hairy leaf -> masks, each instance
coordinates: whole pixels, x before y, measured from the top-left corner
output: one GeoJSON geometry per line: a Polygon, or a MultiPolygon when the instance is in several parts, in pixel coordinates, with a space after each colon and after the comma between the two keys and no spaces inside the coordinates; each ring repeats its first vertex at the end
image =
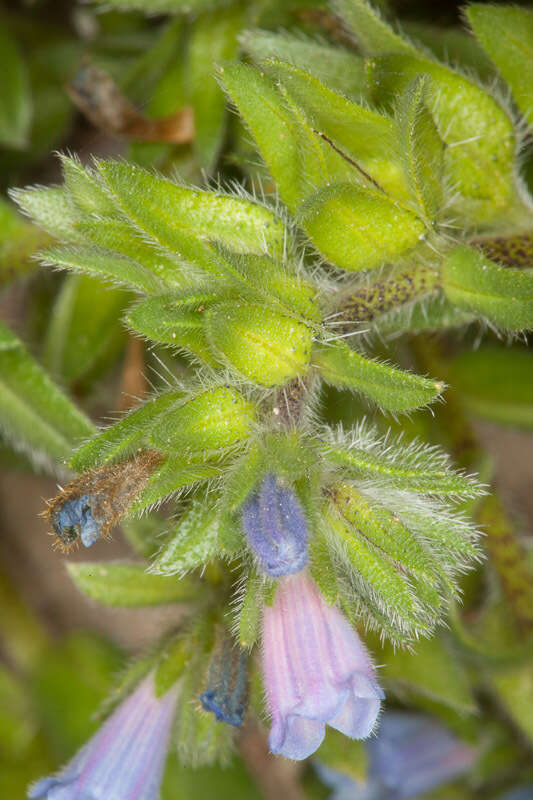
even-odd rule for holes
{"type": "Polygon", "coordinates": [[[76,563],[72,562],[67,564],[69,575],[80,590],[90,598],[103,605],[129,607],[140,607],[180,602],[187,602],[194,598],[196,587],[188,581],[182,581],[147,572],[144,564],[86,562],[76,563]]]}
{"type": "Polygon", "coordinates": [[[465,14],[476,36],[509,85],[515,101],[529,125],[533,125],[533,77],[531,67],[533,63],[533,12],[525,8],[499,6],[474,3],[466,7],[465,14]]]}
{"type": "Polygon", "coordinates": [[[461,308],[474,312],[507,330],[533,329],[533,274],[516,269],[503,267],[492,261],[480,251],[467,246],[458,246],[451,251],[445,260],[442,271],[443,289],[448,298],[461,308]]]}
{"type": "Polygon", "coordinates": [[[397,108],[397,122],[399,133],[399,144],[410,192],[418,211],[427,222],[433,221],[442,204],[442,192],[444,145],[440,137],[432,116],[426,104],[428,80],[424,75],[416,78],[408,85],[400,98],[397,108]]]}
{"type": "Polygon", "coordinates": [[[92,433],[94,429],[91,423],[53,382],[27,352],[20,340],[0,322],[0,429],[15,446],[26,452],[49,456],[60,462],[69,456],[75,444],[92,433]]]}
{"type": "Polygon", "coordinates": [[[283,247],[284,227],[280,218],[264,206],[238,197],[184,187],[165,179],[153,175],[132,165],[109,161],[103,161],[98,164],[99,173],[118,204],[136,224],[164,245],[172,249],[175,242],[179,242],[181,234],[199,241],[217,241],[237,251],[262,253],[271,247],[274,253],[283,247]]]}
{"type": "Polygon", "coordinates": [[[335,0],[336,11],[345,21],[357,40],[361,48],[366,54],[371,56],[390,52],[399,53],[403,52],[410,53],[416,53],[416,48],[403,36],[395,32],[381,16],[378,10],[371,5],[367,0],[335,0]]]}
{"type": "Polygon", "coordinates": [[[130,287],[144,293],[152,294],[162,290],[162,284],[155,275],[133,259],[96,246],[89,248],[69,246],[62,247],[58,246],[44,251],[40,255],[44,262],[54,266],[58,266],[79,272],[110,280],[114,283],[130,287]]]}
{"type": "Polygon", "coordinates": [[[133,410],[116,423],[102,430],[77,450],[71,458],[70,465],[75,471],[82,472],[123,457],[137,449],[147,437],[152,425],[155,421],[183,399],[183,394],[175,392],[168,392],[152,399],[139,408],[133,410]]]}
{"type": "Polygon", "coordinates": [[[331,89],[356,98],[365,94],[366,89],[363,62],[362,58],[347,50],[308,38],[294,36],[287,33],[275,33],[264,30],[252,30],[245,33],[241,38],[244,49],[258,65],[265,60],[274,58],[293,65],[317,78],[331,89]]]}
{"type": "Polygon", "coordinates": [[[364,357],[340,341],[332,345],[318,347],[314,353],[313,360],[319,367],[325,381],[339,387],[349,387],[361,393],[384,409],[396,412],[407,411],[426,404],[436,399],[444,388],[442,384],[364,357]]]}
{"type": "Polygon", "coordinates": [[[191,505],[171,531],[169,540],[152,565],[151,571],[161,575],[181,575],[191,570],[204,565],[216,557],[219,550],[218,543],[218,510],[204,499],[194,500],[191,505]]]}

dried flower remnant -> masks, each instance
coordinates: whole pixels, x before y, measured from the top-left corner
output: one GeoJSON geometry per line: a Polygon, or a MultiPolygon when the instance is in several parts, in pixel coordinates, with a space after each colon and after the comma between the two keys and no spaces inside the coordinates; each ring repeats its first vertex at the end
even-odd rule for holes
{"type": "Polygon", "coordinates": [[[141,800],[157,800],[163,772],[177,699],[178,691],[176,685],[160,698],[155,695],[153,676],[149,675],[141,682],[133,693],[122,702],[91,739],[74,757],[58,775],[41,779],[29,789],[28,796],[31,800],[141,800]]]}
{"type": "Polygon", "coordinates": [[[265,606],[263,614],[263,676],[272,722],[268,745],[272,752],[296,760],[307,758],[319,747],[324,737],[326,723],[352,738],[365,739],[374,729],[384,695],[376,680],[374,667],[366,650],[357,633],[337,608],[327,605],[313,581],[303,572],[279,583],[272,606],[265,606]]]}
{"type": "Polygon", "coordinates": [[[308,558],[308,529],[303,510],[293,489],[280,485],[274,474],[267,474],[259,488],[245,503],[242,516],[243,525],[250,546],[257,557],[261,568],[265,573],[273,577],[285,576],[298,572],[306,565],[308,558]]]}
{"type": "Polygon", "coordinates": [[[162,141],[175,144],[186,144],[194,140],[194,117],[192,108],[186,107],[168,117],[160,119],[153,119],[141,114],[122,93],[109,74],[91,64],[85,63],[67,89],[70,97],[79,110],[98,128],[108,134],[145,141],[162,141]]]}
{"type": "Polygon", "coordinates": [[[72,482],[55,497],[47,502],[47,508],[42,515],[48,520],[57,538],[57,545],[65,551],[80,540],[85,547],[89,547],[102,536],[106,537],[131,505],[139,493],[143,490],[155,468],[159,465],[163,457],[155,451],[151,450],[140,453],[131,459],[96,469],[82,475],[72,482]]]}
{"type": "Polygon", "coordinates": [[[218,721],[222,721],[236,727],[242,724],[248,701],[247,668],[247,655],[245,651],[235,644],[228,634],[222,634],[216,643],[208,670],[207,687],[199,697],[204,710],[214,713],[218,721]]]}

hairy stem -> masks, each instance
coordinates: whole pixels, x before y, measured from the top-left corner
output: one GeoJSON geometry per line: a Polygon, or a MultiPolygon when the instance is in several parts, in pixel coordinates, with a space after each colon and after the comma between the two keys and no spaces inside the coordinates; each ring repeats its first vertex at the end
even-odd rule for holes
{"type": "Polygon", "coordinates": [[[509,267],[522,268],[533,267],[533,234],[529,233],[522,233],[509,236],[491,237],[476,239],[470,244],[480,247],[489,258],[509,267]]]}
{"type": "Polygon", "coordinates": [[[421,265],[413,269],[400,271],[391,277],[385,277],[344,294],[337,305],[334,320],[341,333],[347,333],[355,330],[358,323],[372,320],[379,315],[413,300],[418,297],[429,293],[436,288],[438,280],[438,274],[430,268],[421,265]]]}
{"type": "Polygon", "coordinates": [[[299,784],[299,780],[302,764],[298,762],[291,762],[285,759],[272,755],[269,751],[265,735],[259,724],[256,720],[248,720],[245,725],[239,741],[240,753],[249,772],[255,780],[265,800],[305,800],[305,795],[299,784]]]}

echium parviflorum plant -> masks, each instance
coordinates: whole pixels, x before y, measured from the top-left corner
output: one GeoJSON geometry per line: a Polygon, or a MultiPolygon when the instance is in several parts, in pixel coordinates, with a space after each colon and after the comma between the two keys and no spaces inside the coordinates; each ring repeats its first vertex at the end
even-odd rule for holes
{"type": "MultiPolygon", "coordinates": [[[[113,423],[96,429],[35,362],[12,331],[1,327],[2,430],[41,463],[52,457],[62,473],[61,490],[43,510],[57,549],[101,548],[120,522],[143,563],[69,563],[70,575],[81,590],[102,604],[137,606],[181,602],[175,628],[125,672],[100,729],[61,771],[30,786],[28,797],[52,800],[156,800],[168,750],[175,747],[184,765],[226,763],[258,719],[267,726],[269,751],[299,761],[318,752],[319,770],[342,766],[362,783],[368,756],[373,798],[413,797],[469,769],[489,751],[497,716],[488,701],[485,745],[475,718],[477,703],[458,652],[473,671],[488,670],[484,687],[500,686],[483,659],[490,647],[466,627],[458,606],[467,575],[488,553],[497,579],[490,603],[505,607],[525,638],[533,622],[527,566],[497,498],[486,489],[491,476],[454,388],[445,346],[457,328],[469,345],[474,337],[521,332],[533,327],[533,204],[519,167],[533,114],[533,17],[528,10],[473,4],[464,13],[482,48],[464,37],[484,66],[480,80],[472,57],[462,66],[438,58],[427,34],[407,36],[363,0],[341,0],[298,16],[305,33],[317,19],[331,39],[252,27],[262,16],[253,5],[213,11],[231,18],[237,46],[212,65],[208,92],[234,109],[232,136],[208,149],[203,115],[195,117],[210,174],[223,147],[240,180],[208,179],[202,189],[140,161],[60,156],[63,184],[12,191],[11,196],[43,232],[42,265],[73,271],[56,302],[55,343],[68,348],[68,327],[61,322],[79,312],[79,327],[120,291],[112,318],[146,343],[160,364],[152,393],[113,423]],[[420,708],[435,713],[444,705],[461,745],[434,722],[414,722],[387,708],[380,735],[380,710],[409,701],[411,684],[422,684],[420,708]],[[433,407],[455,465],[421,421],[413,439],[414,421],[430,419],[433,407]],[[77,294],[87,275],[113,288],[92,293],[77,294]],[[385,748],[404,747],[399,775],[379,743],[385,748]],[[473,514],[485,525],[488,547],[482,547],[473,514]],[[352,411],[336,415],[332,397],[352,411]],[[357,741],[369,738],[368,755],[357,741]]],[[[107,4],[165,13],[180,4],[139,2],[107,4]]],[[[509,713],[525,738],[532,730],[522,720],[515,695],[509,713]]],[[[210,13],[207,9],[203,46],[210,47],[210,13]]],[[[487,765],[476,774],[478,787],[492,775],[487,765]]],[[[512,749],[511,737],[499,732],[493,739],[512,749]]]]}

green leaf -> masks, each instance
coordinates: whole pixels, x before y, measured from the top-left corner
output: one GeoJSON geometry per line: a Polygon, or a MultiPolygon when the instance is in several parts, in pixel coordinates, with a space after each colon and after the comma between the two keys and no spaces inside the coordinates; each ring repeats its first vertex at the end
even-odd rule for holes
{"type": "Polygon", "coordinates": [[[249,65],[234,64],[220,69],[220,80],[232,101],[237,107],[246,125],[249,129],[285,203],[294,213],[310,191],[310,186],[324,184],[329,178],[320,142],[287,105],[286,100],[270,79],[249,65]]]}
{"type": "Polygon", "coordinates": [[[429,630],[427,611],[424,613],[404,575],[388,560],[387,556],[367,541],[332,511],[328,510],[326,514],[326,520],[329,530],[330,545],[347,568],[351,581],[355,583],[359,595],[369,611],[388,618],[393,614],[399,637],[402,633],[429,630]]]}
{"type": "Polygon", "coordinates": [[[217,508],[203,498],[200,500],[193,500],[190,506],[170,533],[169,541],[154,562],[151,569],[154,573],[167,576],[182,575],[198,567],[206,564],[215,558],[219,550],[218,543],[219,522],[217,508]]]}
{"type": "Polygon", "coordinates": [[[63,188],[51,187],[46,188],[40,187],[32,187],[34,188],[11,190],[9,194],[15,203],[43,229],[56,238],[71,241],[81,241],[82,237],[76,230],[76,226],[80,218],[80,214],[73,204],[67,192],[63,188]]]}
{"type": "MultiPolygon", "coordinates": [[[[349,156],[385,190],[401,199],[406,199],[408,194],[395,140],[397,135],[393,121],[382,114],[349,100],[303,70],[292,65],[271,59],[262,66],[275,81],[280,81],[289,96],[305,113],[302,123],[312,140],[320,139],[319,133],[327,135],[345,154],[349,156]]],[[[362,172],[335,153],[331,145],[321,140],[321,150],[327,176],[320,184],[348,180],[366,185],[367,181],[362,172]]]]}
{"type": "Polygon", "coordinates": [[[178,492],[185,487],[191,487],[209,480],[219,478],[223,471],[222,465],[215,463],[204,463],[191,459],[184,460],[183,454],[170,455],[153,473],[146,487],[138,497],[132,508],[132,513],[139,513],[160,503],[168,497],[178,492]]]}
{"type": "Polygon", "coordinates": [[[226,116],[225,97],[214,76],[215,64],[234,60],[238,51],[238,35],[242,27],[245,7],[239,2],[226,8],[218,8],[211,13],[200,16],[194,22],[189,36],[187,66],[187,84],[191,104],[194,111],[194,124],[195,134],[193,146],[200,164],[209,171],[214,167],[223,140],[226,116]]]}
{"type": "Polygon", "coordinates": [[[0,25],[0,72],[4,77],[0,94],[0,145],[12,148],[23,148],[27,146],[32,114],[32,99],[29,78],[26,64],[16,43],[7,30],[3,19],[0,25]]]}
{"type": "Polygon", "coordinates": [[[230,513],[236,512],[254,490],[265,467],[263,455],[256,443],[252,443],[248,450],[235,460],[226,473],[224,487],[224,505],[230,513]]]}
{"type": "Polygon", "coordinates": [[[261,636],[261,627],[265,590],[265,583],[263,578],[254,568],[249,570],[249,572],[245,585],[242,591],[242,599],[238,614],[238,630],[240,646],[245,649],[251,649],[261,636]]]}
{"type": "Polygon", "coordinates": [[[335,0],[335,5],[337,12],[343,19],[356,38],[364,53],[371,56],[389,52],[400,53],[416,53],[416,48],[403,36],[398,34],[384,21],[379,12],[366,0],[335,0]]]}
{"type": "Polygon", "coordinates": [[[37,227],[28,221],[23,219],[10,202],[0,196],[0,288],[14,280],[36,270],[38,266],[35,260],[31,258],[38,249],[48,244],[48,236],[37,227]]]}
{"type": "Polygon", "coordinates": [[[516,269],[502,267],[489,259],[479,250],[463,245],[453,249],[445,259],[442,270],[443,289],[448,298],[459,307],[486,317],[492,322],[506,330],[528,329],[533,327],[533,274],[516,269]]]}
{"type": "Polygon", "coordinates": [[[425,227],[422,221],[411,212],[402,208],[385,194],[376,190],[345,183],[325,187],[310,198],[301,209],[299,223],[322,255],[336,266],[350,271],[373,269],[411,250],[425,238],[425,227]]]}
{"type": "Polygon", "coordinates": [[[69,456],[75,443],[91,434],[94,429],[90,422],[52,381],[27,352],[22,344],[13,333],[0,322],[0,429],[15,446],[26,452],[49,456],[60,462],[69,456]]]}
{"type": "Polygon", "coordinates": [[[530,742],[533,742],[533,685],[531,671],[531,662],[525,664],[513,666],[493,672],[489,679],[489,684],[507,713],[514,723],[530,742]]]}
{"type": "Polygon", "coordinates": [[[241,38],[242,45],[249,56],[258,64],[272,58],[291,64],[312,75],[333,90],[355,98],[365,94],[366,89],[363,62],[362,58],[347,50],[308,38],[294,36],[287,33],[276,33],[258,29],[245,32],[241,38]]]}
{"type": "Polygon", "coordinates": [[[69,562],[66,566],[70,576],[80,591],[98,603],[109,606],[138,607],[188,602],[195,597],[196,589],[189,581],[183,581],[147,572],[144,564],[133,564],[111,562],[102,564],[98,562],[69,562]]]}
{"type": "Polygon", "coordinates": [[[125,318],[126,324],[132,329],[155,341],[169,344],[194,354],[205,363],[212,365],[217,363],[212,354],[204,329],[205,311],[216,297],[212,292],[200,290],[196,292],[191,291],[154,297],[142,302],[130,310],[125,318]]]}
{"type": "Polygon", "coordinates": [[[106,185],[118,204],[137,225],[162,244],[172,250],[185,238],[189,237],[198,242],[214,240],[236,251],[262,253],[269,249],[275,252],[282,252],[284,237],[283,221],[265,206],[238,197],[184,187],[165,179],[153,175],[132,165],[109,161],[98,162],[98,169],[106,185]]]}
{"type": "Polygon", "coordinates": [[[78,472],[82,472],[126,456],[139,447],[146,438],[153,423],[183,398],[183,394],[176,392],[168,392],[150,400],[141,407],[133,410],[116,423],[100,431],[74,453],[70,461],[71,468],[78,472]]]}
{"type": "Polygon", "coordinates": [[[316,532],[311,541],[309,551],[310,571],[312,576],[325,600],[331,605],[337,604],[339,597],[339,587],[337,577],[337,572],[332,561],[326,533],[322,528],[316,532]]]}
{"type": "Polygon", "coordinates": [[[431,78],[428,88],[428,105],[433,113],[439,134],[446,146],[444,155],[446,174],[460,194],[453,205],[471,225],[496,222],[516,200],[513,181],[513,165],[516,145],[512,122],[504,108],[491,96],[472,81],[446,67],[429,60],[400,54],[373,58],[368,65],[368,74],[374,101],[392,108],[397,97],[416,77],[426,74],[431,78]]]}
{"type": "Polygon", "coordinates": [[[476,703],[465,671],[456,655],[442,637],[438,636],[431,639],[421,639],[413,646],[414,652],[397,649],[386,643],[379,657],[384,666],[380,673],[384,681],[402,697],[406,694],[411,699],[419,695],[449,707],[463,714],[472,714],[476,712],[476,703]]]}
{"type": "Polygon", "coordinates": [[[66,190],[73,203],[85,214],[94,214],[100,217],[115,217],[121,213],[105,190],[95,171],[85,167],[75,158],[64,155],[60,155],[61,164],[66,190]]]}
{"type": "Polygon", "coordinates": [[[307,371],[311,355],[312,329],[295,319],[272,311],[267,307],[249,304],[227,303],[216,306],[206,316],[206,331],[209,343],[214,351],[239,373],[243,375],[249,380],[263,386],[281,385],[292,378],[307,371]]]}
{"type": "Polygon", "coordinates": [[[75,633],[54,642],[47,651],[41,655],[37,669],[33,672],[31,680],[31,692],[46,737],[60,762],[71,757],[77,748],[82,746],[98,728],[99,722],[95,717],[94,712],[104,700],[111,689],[114,676],[120,667],[123,658],[113,646],[100,637],[85,633],[75,633]]]}
{"type": "Polygon", "coordinates": [[[525,348],[511,347],[500,347],[487,345],[473,352],[463,352],[453,359],[449,368],[450,383],[460,392],[461,402],[471,414],[491,421],[533,430],[533,354],[525,348]]]}
{"type": "Polygon", "coordinates": [[[529,125],[533,125],[533,77],[531,68],[533,63],[533,12],[525,8],[496,6],[474,3],[465,8],[465,14],[477,38],[499,70],[510,87],[515,101],[529,125]]]}
{"type": "Polygon", "coordinates": [[[235,389],[227,387],[218,387],[201,393],[174,408],[169,409],[163,417],[153,425],[149,435],[152,442],[158,448],[172,453],[177,451],[202,453],[215,450],[225,449],[239,443],[249,435],[256,413],[255,405],[249,402],[235,389]]]}
{"type": "Polygon", "coordinates": [[[444,452],[416,440],[408,442],[401,436],[395,437],[388,435],[382,438],[377,435],[377,431],[368,425],[361,423],[356,427],[351,440],[344,441],[342,436],[327,432],[330,442],[326,442],[323,449],[325,457],[334,464],[340,467],[346,476],[355,479],[368,479],[374,481],[382,481],[397,488],[420,494],[428,494],[447,497],[475,497],[479,492],[479,486],[475,481],[452,470],[448,458],[444,452]]]}
{"type": "Polygon", "coordinates": [[[86,240],[110,251],[114,251],[122,255],[139,262],[144,268],[154,274],[159,281],[172,288],[179,287],[187,284],[188,280],[182,264],[177,257],[173,257],[163,252],[161,248],[156,246],[155,242],[145,239],[130,223],[121,220],[100,218],[94,221],[85,219],[77,225],[77,231],[86,240]]]}
{"type": "Polygon", "coordinates": [[[428,80],[426,76],[421,76],[412,80],[401,95],[397,108],[397,122],[399,133],[399,146],[410,191],[418,211],[428,223],[434,220],[442,204],[442,192],[444,144],[440,137],[432,116],[427,106],[428,80]]]}
{"type": "MultiPolygon", "coordinates": [[[[142,107],[149,116],[159,116],[153,114],[152,102],[154,94],[171,70],[177,54],[182,58],[182,51],[186,26],[186,20],[180,16],[174,16],[160,26],[153,44],[136,59],[127,73],[121,85],[127,97],[138,107],[142,107]],[[146,106],[147,98],[151,98],[146,106]]],[[[168,112],[169,115],[180,108],[184,104],[178,100],[178,105],[168,112]]],[[[167,116],[166,112],[160,116],[167,116]]]]}
{"type": "Polygon", "coordinates": [[[313,360],[318,366],[325,381],[339,387],[349,387],[361,393],[384,409],[395,412],[407,411],[424,405],[436,399],[444,388],[442,384],[364,357],[340,341],[333,345],[317,347],[314,353],[313,360]]]}
{"type": "Polygon", "coordinates": [[[393,563],[400,564],[415,575],[434,585],[442,582],[442,575],[439,563],[427,549],[423,547],[417,538],[394,514],[378,504],[371,502],[360,494],[355,487],[348,484],[341,484],[334,487],[334,502],[342,515],[356,530],[363,537],[388,556],[393,563]]]}
{"type": "Polygon", "coordinates": [[[120,317],[130,298],[124,291],[109,287],[87,276],[68,275],[64,281],[55,301],[44,344],[43,359],[45,365],[53,374],[62,376],[69,384],[85,375],[98,364],[117,355],[125,341],[125,332],[120,323],[120,317]]]}
{"type": "Polygon", "coordinates": [[[292,263],[283,264],[269,257],[250,254],[235,254],[217,245],[214,249],[219,257],[218,261],[224,279],[235,288],[243,298],[248,296],[251,301],[261,301],[290,316],[298,316],[304,321],[308,320],[320,322],[322,317],[320,309],[316,303],[317,287],[294,274],[292,263]]]}
{"type": "Polygon", "coordinates": [[[40,256],[45,263],[51,266],[58,266],[79,272],[110,280],[114,283],[135,289],[145,293],[152,294],[162,290],[163,286],[156,276],[135,260],[96,246],[89,248],[69,246],[51,248],[42,252],[40,256]]]}
{"type": "Polygon", "coordinates": [[[161,697],[169,690],[182,675],[191,656],[190,647],[187,637],[182,634],[173,639],[170,643],[164,650],[157,668],[154,681],[155,685],[156,696],[161,697]]]}

